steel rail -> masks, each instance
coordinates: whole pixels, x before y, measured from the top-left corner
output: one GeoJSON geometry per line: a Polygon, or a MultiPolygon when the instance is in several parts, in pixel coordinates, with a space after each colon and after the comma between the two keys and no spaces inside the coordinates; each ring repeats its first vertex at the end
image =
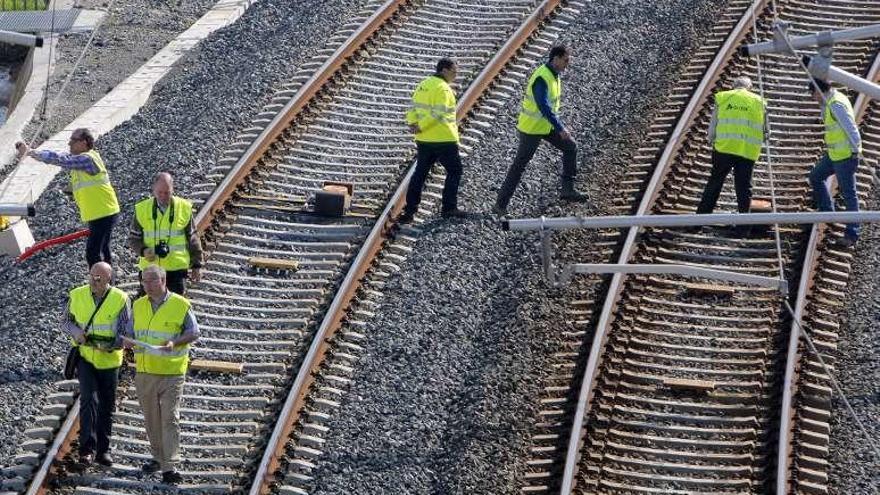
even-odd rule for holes
{"type": "Polygon", "coordinates": [[[54,442],[47,452],[39,469],[35,474],[25,495],[41,495],[45,493],[48,483],[51,479],[51,474],[53,466],[63,458],[70,449],[70,445],[75,436],[78,431],[78,421],[80,406],[80,400],[78,397],[69,411],[67,417],[57,433],[54,442]]]}
{"type": "MultiPolygon", "coordinates": [[[[795,420],[793,404],[798,388],[797,366],[801,359],[800,328],[804,315],[808,297],[811,293],[816,272],[816,267],[820,254],[818,249],[824,235],[823,225],[817,224],[812,226],[803,268],[801,272],[796,301],[792,306],[795,312],[792,316],[792,320],[788,345],[780,420],[777,454],[776,494],[788,493],[790,486],[791,456],[793,449],[795,420]]],[[[864,119],[871,98],[861,93],[854,104],[857,123],[864,119]]],[[[871,81],[880,81],[880,55],[876,55],[866,78],[871,81]]]]}
{"type": "MultiPolygon", "coordinates": [[[[388,0],[379,10],[364,22],[331,56],[300,89],[251,145],[233,167],[218,187],[199,210],[195,218],[196,226],[200,233],[204,234],[226,202],[272,144],[308,106],[315,97],[342,68],[345,62],[365,44],[364,43],[410,0],[388,0]]],[[[56,462],[60,461],[69,449],[78,425],[79,413],[79,398],[68,413],[63,426],[56,435],[54,444],[47,454],[40,468],[34,475],[26,495],[38,495],[46,492],[46,485],[51,478],[50,473],[56,462]]]]}
{"type": "MultiPolygon", "coordinates": [[[[313,339],[278,418],[249,492],[250,495],[265,495],[271,491],[271,486],[275,481],[274,476],[284,452],[286,442],[298,421],[310,387],[315,378],[314,370],[323,360],[329,350],[331,337],[341,328],[345,315],[373,261],[380,252],[389,235],[393,216],[403,208],[406,190],[415,168],[411,166],[366,239],[335,296],[313,339]]],[[[560,5],[561,0],[544,0],[520,26],[470,85],[460,99],[456,111],[457,120],[462,121],[475,106],[482,95],[489,89],[495,78],[517,51],[540,26],[543,21],[560,5]]]]}
{"type": "MultiPolygon", "coordinates": [[[[708,96],[713,84],[720,76],[727,63],[735,53],[740,42],[749,32],[752,16],[757,14],[767,6],[769,0],[756,0],[746,11],[717,54],[691,98],[672,134],[657,165],[638,208],[636,215],[645,215],[653,207],[662,184],[672,164],[673,158],[683,144],[682,139],[696,117],[700,108],[708,96]]],[[[613,275],[596,329],[578,396],[578,402],[572,423],[561,484],[560,494],[567,495],[573,492],[585,419],[594,390],[594,385],[602,354],[611,326],[614,321],[614,312],[622,294],[625,274],[619,273],[613,275]]],[[[640,227],[632,227],[628,231],[618,263],[628,263],[635,250],[635,243],[640,227]]]]}
{"type": "Polygon", "coordinates": [[[409,0],[388,0],[382,7],[362,24],[327,60],[300,88],[294,97],[288,102],[239,159],[223,180],[202,205],[195,218],[196,227],[202,235],[207,231],[216,216],[224,207],[226,203],[272,145],[308,107],[318,94],[335,75],[339,73],[350,58],[359,51],[369,38],[385,25],[409,0]]]}

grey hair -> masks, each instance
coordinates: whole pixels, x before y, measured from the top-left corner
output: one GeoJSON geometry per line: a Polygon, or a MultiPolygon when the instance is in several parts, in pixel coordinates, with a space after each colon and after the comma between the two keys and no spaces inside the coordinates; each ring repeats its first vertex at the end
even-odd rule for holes
{"type": "Polygon", "coordinates": [[[159,279],[166,280],[166,270],[158,265],[148,265],[142,272],[142,276],[144,277],[148,274],[155,274],[159,279]]]}
{"type": "Polygon", "coordinates": [[[746,76],[741,76],[733,79],[732,85],[734,89],[741,89],[739,88],[750,90],[753,86],[752,82],[750,78],[746,76]]]}
{"type": "Polygon", "coordinates": [[[173,178],[172,174],[166,171],[161,171],[154,174],[152,184],[156,184],[158,182],[163,179],[167,179],[173,185],[173,178]]]}

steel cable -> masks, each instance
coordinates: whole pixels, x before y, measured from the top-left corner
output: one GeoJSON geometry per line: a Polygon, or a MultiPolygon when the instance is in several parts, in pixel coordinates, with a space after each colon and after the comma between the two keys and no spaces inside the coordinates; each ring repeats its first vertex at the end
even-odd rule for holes
{"type": "MultiPolygon", "coordinates": [[[[880,460],[880,450],[851,405],[829,367],[825,362],[818,350],[815,346],[810,335],[796,316],[795,312],[791,306],[787,295],[782,299],[786,309],[794,321],[799,337],[803,338],[810,352],[815,355],[831,383],[834,389],[844,404],[846,409],[869,444],[876,458],[880,460]]],[[[786,33],[783,32],[781,37],[785,42],[791,54],[797,60],[799,65],[814,85],[816,80],[809,71],[801,58],[799,58],[786,33]]],[[[770,162],[771,150],[769,136],[765,141],[767,150],[771,189],[773,213],[776,213],[775,193],[773,191],[773,176],[770,162]]],[[[776,247],[780,266],[780,279],[785,281],[785,276],[782,270],[782,257],[781,242],[777,223],[775,226],[776,247]]],[[[763,99],[763,85],[760,56],[756,54],[757,60],[758,76],[761,95],[763,99]]],[[[772,2],[774,18],[774,29],[780,29],[776,21],[777,17],[775,2],[772,2]]],[[[757,23],[753,15],[753,25],[755,40],[757,44],[757,23]]],[[[827,106],[827,99],[820,91],[823,107],[827,106]]],[[[769,132],[769,117],[768,120],[768,134],[769,132]]]]}

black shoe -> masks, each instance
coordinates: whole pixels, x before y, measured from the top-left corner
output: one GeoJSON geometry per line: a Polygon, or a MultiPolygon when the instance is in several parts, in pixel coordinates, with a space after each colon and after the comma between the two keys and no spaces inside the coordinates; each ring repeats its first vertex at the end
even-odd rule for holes
{"type": "Polygon", "coordinates": [[[95,457],[95,462],[103,466],[108,467],[112,467],[113,463],[112,457],[106,452],[95,457]]]}
{"type": "Polygon", "coordinates": [[[94,459],[94,455],[90,453],[80,454],[78,461],[79,466],[83,468],[87,467],[91,465],[94,459]]]}
{"type": "Polygon", "coordinates": [[[465,211],[458,208],[452,208],[454,209],[445,210],[441,212],[441,218],[464,218],[468,215],[465,211]]]}
{"type": "Polygon", "coordinates": [[[507,212],[506,208],[501,207],[501,206],[497,204],[492,207],[491,212],[495,215],[499,217],[507,216],[507,212]]]}
{"type": "Polygon", "coordinates": [[[841,248],[850,248],[854,246],[857,242],[857,238],[845,236],[835,241],[835,246],[841,248]]]}
{"type": "Polygon", "coordinates": [[[562,200],[581,203],[585,202],[588,200],[587,196],[577,191],[571,183],[567,183],[563,185],[562,192],[560,196],[562,200]]]}
{"type": "Polygon", "coordinates": [[[162,473],[162,479],[163,483],[170,484],[177,484],[183,481],[182,477],[177,471],[171,470],[173,471],[166,471],[162,473]]]}
{"type": "Polygon", "coordinates": [[[156,460],[151,460],[142,465],[141,470],[144,473],[154,473],[160,471],[160,465],[156,460]]]}
{"type": "Polygon", "coordinates": [[[397,222],[401,224],[407,224],[412,222],[414,218],[414,213],[412,212],[403,211],[397,218],[397,222]]]}

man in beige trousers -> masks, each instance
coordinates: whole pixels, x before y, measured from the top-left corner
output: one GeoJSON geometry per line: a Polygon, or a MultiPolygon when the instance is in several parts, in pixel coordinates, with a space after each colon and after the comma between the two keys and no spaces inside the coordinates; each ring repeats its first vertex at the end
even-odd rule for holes
{"type": "Polygon", "coordinates": [[[199,329],[189,301],[182,296],[168,291],[166,287],[166,271],[158,266],[152,265],[145,268],[142,273],[142,282],[146,295],[136,300],[132,306],[132,316],[128,331],[128,345],[134,348],[136,367],[135,383],[153,458],[142,466],[142,471],[146,473],[161,471],[163,483],[175,484],[183,480],[175,468],[179,460],[179,407],[188,365],[190,344],[198,339],[199,329]]]}

